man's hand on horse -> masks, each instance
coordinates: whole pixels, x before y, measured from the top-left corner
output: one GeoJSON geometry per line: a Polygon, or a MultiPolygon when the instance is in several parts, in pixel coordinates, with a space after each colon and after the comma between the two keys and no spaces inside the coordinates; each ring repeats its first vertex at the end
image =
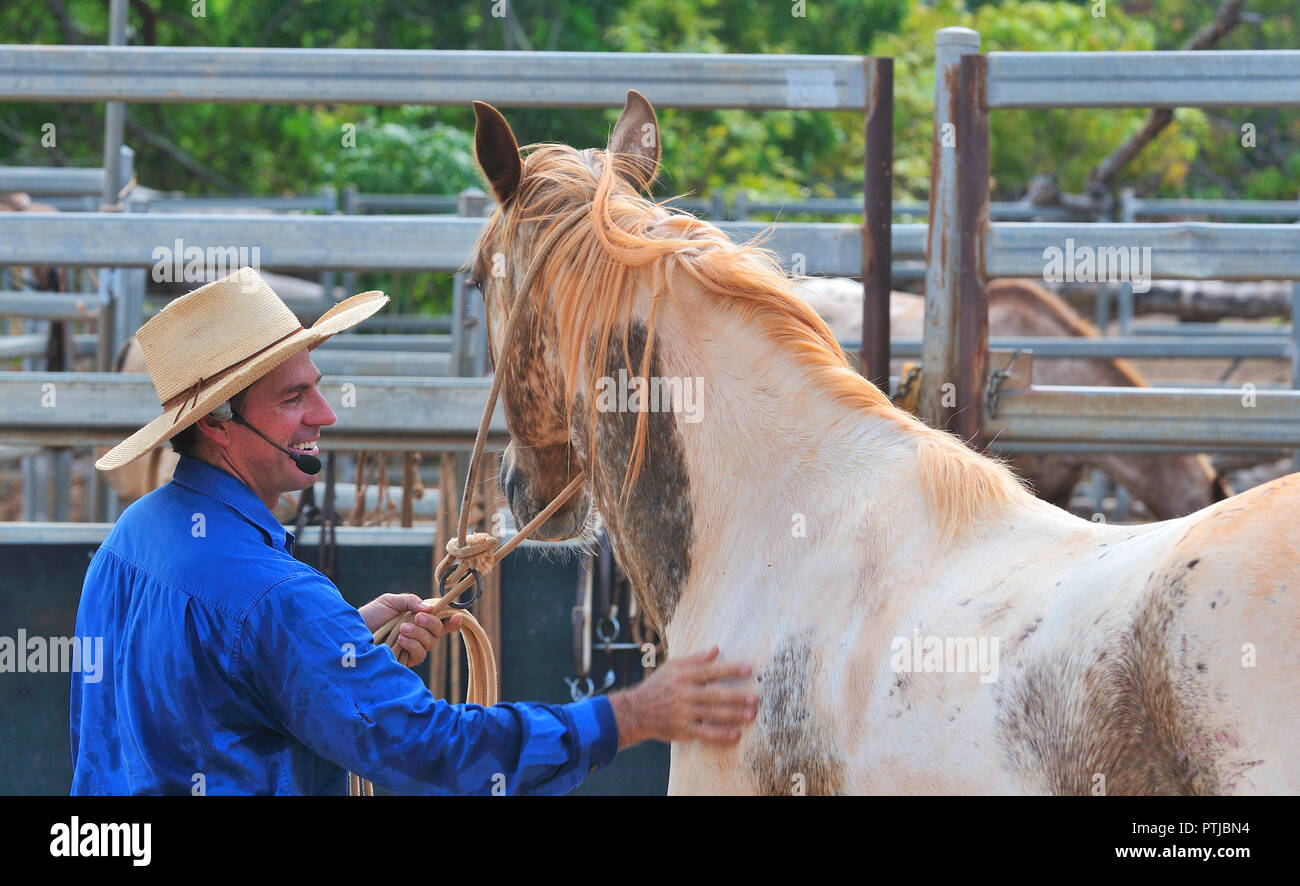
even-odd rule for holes
{"type": "Polygon", "coordinates": [[[620,750],[646,739],[656,739],[666,742],[696,739],[712,743],[731,744],[739,740],[743,728],[754,719],[759,699],[753,692],[729,682],[748,678],[753,671],[749,664],[716,661],[720,649],[713,647],[708,651],[691,657],[670,660],[659,666],[644,682],[633,688],[610,696],[618,726],[620,750]]]}
{"type": "Polygon", "coordinates": [[[414,621],[400,625],[398,646],[409,654],[409,667],[415,667],[422,663],[439,638],[449,632],[459,630],[464,622],[460,613],[454,614],[444,623],[439,617],[428,614],[434,607],[415,594],[390,594],[385,594],[358,608],[369,630],[373,633],[390,620],[409,611],[415,613],[414,621]]]}

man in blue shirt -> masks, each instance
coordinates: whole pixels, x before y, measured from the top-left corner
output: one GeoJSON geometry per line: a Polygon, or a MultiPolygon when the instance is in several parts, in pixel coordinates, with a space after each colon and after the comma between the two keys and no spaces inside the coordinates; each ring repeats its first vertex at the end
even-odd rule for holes
{"type": "MultiPolygon", "coordinates": [[[[320,378],[308,350],[382,307],[387,298],[370,292],[345,300],[306,330],[257,274],[246,268],[175,301],[137,333],[164,412],[97,462],[104,470],[128,463],[168,438],[183,452],[172,481],[126,509],[90,562],[77,615],[77,637],[104,637],[103,677],[93,684],[73,675],[70,717],[74,794],[224,793],[342,794],[350,770],[395,793],[561,793],[611,761],[618,750],[643,740],[735,742],[756,710],[757,696],[733,683],[751,672],[747,666],[716,661],[717,651],[665,663],[634,689],[567,705],[504,703],[487,708],[436,700],[415,673],[398,663],[389,647],[373,643],[372,631],[399,613],[427,609],[416,595],[385,595],[355,610],[323,574],[292,557],[293,536],[271,514],[280,494],[312,484],[320,430],[337,419],[317,387],[320,378]]],[[[460,623],[418,614],[399,641],[417,665],[440,636],[460,623]]]]}

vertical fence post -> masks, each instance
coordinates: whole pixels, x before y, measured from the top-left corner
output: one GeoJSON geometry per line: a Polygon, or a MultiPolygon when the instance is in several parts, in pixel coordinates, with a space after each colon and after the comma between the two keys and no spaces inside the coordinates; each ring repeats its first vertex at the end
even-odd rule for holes
{"type": "MultiPolygon", "coordinates": [[[[322,288],[320,311],[323,314],[332,308],[335,299],[336,275],[333,270],[326,270],[321,273],[320,281],[322,288]]],[[[332,185],[327,185],[320,188],[319,195],[322,201],[322,213],[328,215],[335,215],[339,213],[338,195],[332,185]]]]}
{"type": "MultiPolygon", "coordinates": [[[[359,203],[358,190],[356,184],[346,184],[342,196],[342,214],[347,215],[359,214],[359,203]]],[[[357,292],[357,273],[352,270],[345,270],[341,276],[343,290],[342,295],[343,299],[349,297],[357,292]]]]}
{"type": "MultiPolygon", "coordinates": [[[[453,281],[453,301],[451,319],[451,355],[452,375],[478,377],[486,370],[486,320],[477,291],[470,290],[465,283],[463,275],[457,274],[453,281]]],[[[468,188],[457,194],[457,215],[464,217],[480,217],[484,215],[488,202],[487,194],[477,188],[468,188]]],[[[452,483],[457,503],[462,498],[470,460],[469,453],[457,453],[454,460],[454,475],[452,483]]]]}
{"type": "MultiPolygon", "coordinates": [[[[1120,281],[1118,285],[1117,311],[1118,333],[1122,336],[1128,336],[1132,334],[1132,326],[1134,314],[1133,288],[1130,281],[1120,281]]],[[[1121,216],[1120,221],[1126,223],[1133,223],[1137,221],[1139,207],[1132,189],[1125,189],[1121,197],[1121,216]]]]}
{"type": "MultiPolygon", "coordinates": [[[[131,174],[134,154],[122,144],[125,119],[125,103],[110,101],[105,103],[104,175],[100,203],[100,211],[120,211],[119,196],[131,174]]],[[[118,316],[122,308],[119,302],[122,291],[120,272],[112,269],[100,268],[99,292],[100,298],[96,363],[99,372],[110,372],[119,342],[116,338],[119,322],[118,316]]],[[[101,472],[92,466],[87,501],[92,507],[88,517],[94,522],[110,522],[116,516],[116,496],[101,472]]],[[[122,46],[126,44],[127,0],[110,0],[108,46],[122,46]]]]}
{"type": "Polygon", "coordinates": [[[863,374],[882,391],[889,394],[890,344],[890,297],[892,289],[892,178],[893,146],[893,58],[866,58],[868,100],[865,127],[863,234],[862,239],[863,319],[860,359],[863,374]]]}
{"type": "Polygon", "coordinates": [[[988,371],[988,297],[984,258],[984,243],[989,221],[989,111],[987,103],[987,56],[965,55],[960,62],[960,99],[958,103],[958,210],[960,222],[959,257],[958,354],[955,429],[976,450],[984,449],[983,420],[984,396],[988,371]]]}
{"type": "Polygon", "coordinates": [[[960,222],[958,203],[958,146],[965,135],[958,131],[957,104],[960,100],[960,57],[979,51],[980,35],[969,28],[952,27],[940,30],[936,35],[935,84],[926,276],[925,281],[925,322],[922,353],[923,374],[920,381],[919,408],[921,418],[934,427],[947,428],[956,408],[955,400],[948,396],[956,382],[959,357],[957,329],[958,325],[960,222]]]}
{"type": "Polygon", "coordinates": [[[743,190],[736,193],[733,204],[733,213],[736,221],[745,221],[749,219],[748,198],[746,194],[743,190]]]}
{"type": "MultiPolygon", "coordinates": [[[[104,172],[100,207],[102,211],[120,211],[118,196],[122,188],[123,156],[122,146],[125,117],[125,103],[118,101],[105,102],[104,172]]],[[[101,321],[99,329],[98,369],[102,372],[109,372],[117,344],[112,338],[116,329],[115,306],[111,301],[101,307],[101,321]]],[[[109,15],[109,46],[124,46],[125,42],[127,4],[125,0],[111,0],[109,15]]],[[[107,272],[101,268],[101,275],[107,272]]]]}

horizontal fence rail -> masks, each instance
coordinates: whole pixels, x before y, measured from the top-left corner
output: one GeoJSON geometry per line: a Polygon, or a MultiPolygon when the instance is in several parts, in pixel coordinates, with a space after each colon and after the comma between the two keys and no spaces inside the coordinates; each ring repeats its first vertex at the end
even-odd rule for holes
{"type": "Polygon", "coordinates": [[[999,443],[1018,444],[1196,444],[1201,452],[1225,447],[1272,450],[1300,448],[1300,391],[1255,390],[1246,395],[1242,390],[1169,388],[1129,388],[1037,385],[1026,391],[1008,390],[1000,393],[995,416],[985,416],[985,432],[999,443]]]}
{"type": "Polygon", "coordinates": [[[628,89],[641,90],[660,108],[865,110],[870,91],[863,59],[849,56],[794,56],[493,51],[65,46],[0,45],[0,101],[112,101],[162,103],[326,103],[468,105],[476,99],[507,107],[621,108],[628,89]]]}
{"type": "MultiPolygon", "coordinates": [[[[484,222],[480,219],[443,216],[298,216],[228,217],[184,214],[0,213],[0,263],[143,267],[156,265],[155,249],[174,250],[174,244],[219,249],[259,247],[262,266],[290,269],[332,269],[457,270],[467,259],[484,222]]],[[[1168,279],[1300,279],[1300,226],[1193,223],[1100,223],[1085,225],[1007,222],[991,224],[984,249],[989,277],[1043,277],[1048,248],[1085,250],[1118,260],[1119,250],[1150,248],[1150,277],[1168,279]]],[[[739,243],[771,231],[764,244],[788,262],[794,254],[803,255],[807,273],[854,277],[861,273],[862,229],[849,223],[796,223],[726,222],[717,226],[739,243]]],[[[892,252],[894,259],[924,260],[926,225],[893,225],[892,252]]]]}
{"type": "Polygon", "coordinates": [[[1130,196],[1126,191],[1120,203],[1121,221],[1134,221],[1137,216],[1162,217],[1197,215],[1228,217],[1254,217],[1281,220],[1300,220],[1300,200],[1286,201],[1262,200],[1207,200],[1185,199],[1146,199],[1130,196]]]}
{"type": "Polygon", "coordinates": [[[152,267],[160,261],[154,250],[169,250],[167,261],[185,264],[184,256],[176,254],[176,246],[218,250],[259,249],[260,266],[315,271],[322,268],[351,269],[432,270],[455,271],[468,258],[483,224],[482,219],[445,217],[426,219],[407,217],[281,216],[225,217],[208,215],[61,213],[45,215],[0,214],[0,263],[84,266],[152,267]]]}
{"type": "Polygon", "coordinates": [[[1199,107],[1283,107],[1300,105],[1300,51],[1248,51],[1073,52],[988,52],[987,106],[991,109],[1008,108],[1199,107]]]}
{"type": "MultiPolygon", "coordinates": [[[[468,258],[484,223],[483,219],[442,216],[275,216],[229,217],[190,214],[0,213],[0,264],[54,264],[76,266],[152,267],[160,261],[154,250],[165,249],[175,260],[176,244],[226,250],[257,247],[262,267],[318,271],[325,268],[457,271],[468,258]]],[[[739,243],[771,230],[764,246],[777,252],[785,265],[795,264],[794,255],[802,256],[803,273],[858,277],[862,268],[862,235],[860,226],[846,223],[790,223],[777,226],[759,222],[720,223],[720,228],[739,243]]],[[[924,259],[925,225],[894,225],[891,251],[895,259],[924,259]]]]}
{"type": "MultiPolygon", "coordinates": [[[[1000,223],[989,226],[984,247],[987,277],[1043,277],[1048,260],[1044,251],[1054,248],[1061,251],[1063,260],[1073,270],[1088,251],[1095,265],[1104,258],[1112,269],[1121,260],[1133,281],[1131,262],[1135,248],[1146,278],[1208,280],[1300,279],[1300,225],[1226,224],[1191,222],[1187,223],[1098,223],[1085,225],[1053,223],[1000,223]]],[[[1114,277],[1108,282],[1117,282],[1125,278],[1114,277]]]]}
{"type": "MultiPolygon", "coordinates": [[[[0,544],[99,544],[106,538],[113,524],[109,523],[0,522],[0,544]]],[[[436,543],[437,528],[429,526],[402,527],[396,526],[336,526],[331,528],[331,543],[339,547],[407,546],[428,548],[436,543]]],[[[583,545],[575,541],[547,542],[525,539],[519,546],[526,549],[532,548],[545,549],[553,553],[566,549],[575,557],[586,551],[583,545]]],[[[300,532],[295,532],[296,546],[314,546],[320,544],[321,526],[304,526],[300,532]]],[[[498,535],[504,540],[517,533],[507,528],[498,535]]],[[[293,524],[285,524],[292,532],[293,524]]]]}
{"type": "Polygon", "coordinates": [[[71,320],[97,317],[105,301],[96,294],[73,294],[31,291],[2,291],[0,295],[0,317],[16,317],[71,320]]]}
{"type": "Polygon", "coordinates": [[[64,197],[97,196],[104,190],[104,170],[99,168],[30,167],[4,167],[0,172],[0,192],[20,192],[42,196],[64,197]]]}
{"type": "MultiPolygon", "coordinates": [[[[1300,447],[1300,392],[1261,389],[1250,392],[1250,407],[1241,390],[1168,388],[1123,388],[1068,386],[1036,386],[1029,390],[1002,390],[994,417],[986,419],[989,433],[998,443],[1017,448],[1039,444],[1097,444],[1099,448],[1137,445],[1152,451],[1195,444],[1201,452],[1222,449],[1278,450],[1300,447]]],[[[402,450],[471,445],[491,383],[486,379],[358,378],[353,382],[327,377],[320,388],[338,416],[338,422],[322,431],[325,448],[402,450]]],[[[28,373],[0,374],[0,400],[8,405],[0,416],[0,441],[9,445],[106,445],[116,443],[161,413],[155,392],[148,377],[89,373],[28,373]]],[[[489,431],[492,444],[503,445],[507,440],[502,410],[499,406],[489,431]]]]}
{"type": "MultiPolygon", "coordinates": [[[[989,340],[989,348],[1009,350],[1022,349],[1032,352],[1035,357],[1047,359],[1178,358],[1232,359],[1241,358],[1264,359],[1291,359],[1293,342],[1283,335],[1253,338],[1242,337],[1204,338],[1182,341],[1172,336],[1119,338],[1049,337],[1012,337],[992,336],[989,340]]],[[[922,339],[892,339],[891,354],[894,358],[914,359],[922,356],[922,339]]],[[[858,343],[849,339],[840,343],[847,350],[855,350],[858,343]]]]}
{"type": "MultiPolygon", "coordinates": [[[[491,379],[449,378],[325,378],[319,387],[338,417],[337,423],[321,431],[325,448],[407,450],[421,448],[471,447],[487,400],[491,379]]],[[[115,444],[162,414],[155,389],[147,376],[94,373],[0,372],[0,442],[12,445],[33,444],[67,446],[115,444]]],[[[490,442],[501,445],[508,441],[503,413],[499,403],[490,427],[490,442]]]]}

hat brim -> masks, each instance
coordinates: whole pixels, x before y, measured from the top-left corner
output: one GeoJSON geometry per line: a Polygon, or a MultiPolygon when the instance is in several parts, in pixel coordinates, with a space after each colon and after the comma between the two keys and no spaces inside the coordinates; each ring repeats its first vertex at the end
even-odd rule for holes
{"type": "Polygon", "coordinates": [[[182,401],[127,438],[95,462],[96,469],[108,471],[127,465],[193,424],[229,398],[302,351],[312,349],[330,337],[363,321],[381,309],[390,300],[381,291],[371,291],[356,295],[337,304],[323,315],[310,327],[302,330],[248,361],[240,364],[207,381],[197,399],[182,401]]]}

